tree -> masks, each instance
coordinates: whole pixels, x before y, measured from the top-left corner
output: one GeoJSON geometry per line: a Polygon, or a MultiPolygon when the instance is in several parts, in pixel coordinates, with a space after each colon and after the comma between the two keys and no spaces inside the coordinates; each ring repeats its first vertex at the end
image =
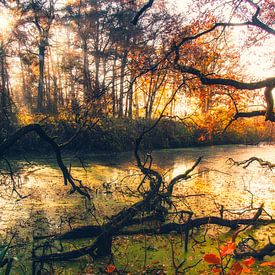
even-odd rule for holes
{"type": "MultiPolygon", "coordinates": [[[[220,216],[194,217],[194,213],[188,210],[178,211],[173,201],[173,189],[179,182],[188,180],[201,161],[199,157],[188,170],[166,182],[161,173],[152,167],[153,157],[148,153],[143,161],[140,152],[141,144],[145,136],[154,129],[167,113],[168,108],[186,85],[194,93],[199,89],[195,97],[201,97],[200,101],[205,102],[205,113],[209,112],[210,102],[217,99],[208,87],[218,88],[224,94],[234,101],[236,97],[231,92],[263,90],[266,103],[265,110],[240,112],[235,104],[236,113],[231,122],[240,117],[265,116],[266,120],[274,122],[275,118],[272,91],[275,84],[275,78],[253,81],[244,81],[235,75],[236,71],[225,70],[227,66],[225,61],[221,60],[223,45],[220,39],[229,29],[247,26],[252,26],[272,36],[275,31],[265,22],[259,18],[260,12],[268,1],[262,6],[257,5],[251,1],[239,1],[237,7],[233,1],[224,4],[232,3],[235,13],[239,10],[246,11],[246,5],[252,6],[255,11],[250,20],[234,23],[224,16],[210,16],[204,9],[200,19],[171,30],[172,34],[162,33],[167,21],[146,20],[146,16],[151,16],[156,20],[153,7],[157,1],[149,1],[136,12],[137,6],[121,0],[122,6],[114,0],[107,12],[99,13],[99,2],[81,3],[69,8],[69,13],[80,41],[71,59],[63,62],[63,72],[73,78],[83,77],[82,103],[97,96],[101,80],[99,72],[103,71],[102,83],[106,83],[108,63],[111,69],[111,94],[113,115],[117,114],[119,118],[126,116],[133,117],[133,93],[141,90],[144,94],[145,117],[151,120],[158,99],[158,117],[148,128],[144,128],[135,140],[134,154],[137,166],[143,175],[135,194],[140,199],[132,205],[122,210],[101,225],[93,225],[72,230],[56,238],[60,239],[85,237],[96,238],[92,244],[70,251],[38,255],[33,252],[34,262],[43,261],[69,260],[86,255],[97,258],[111,255],[113,237],[126,234],[165,234],[173,232],[184,235],[184,249],[188,250],[190,231],[203,225],[215,224],[235,230],[232,237],[234,244],[221,249],[221,257],[211,254],[205,255],[204,260],[219,267],[227,254],[232,254],[236,247],[235,240],[240,231],[237,226],[244,225],[245,229],[254,225],[264,225],[275,222],[273,218],[261,218],[264,211],[263,205],[255,209],[251,203],[249,208],[250,218],[239,216],[235,219],[229,219],[223,216],[227,209],[220,205],[220,216]],[[221,47],[204,46],[209,42],[205,38],[215,40],[221,47]],[[154,227],[150,228],[139,228],[143,222],[153,222],[154,227]],[[114,24],[115,28],[109,28],[109,33],[104,36],[105,24],[114,24]],[[142,37],[146,38],[147,47],[140,41],[142,37]],[[137,27],[129,25],[131,17],[133,22],[137,27]],[[169,214],[174,217],[173,223],[169,218],[169,214]],[[90,34],[89,27],[95,32],[90,34]],[[131,81],[125,86],[126,79],[131,81]],[[132,230],[133,225],[139,227],[132,230]],[[146,31],[151,33],[146,37],[146,31]],[[73,7],[77,12],[72,11],[73,7]],[[119,88],[114,87],[118,84],[119,88]]],[[[61,157],[61,151],[67,143],[59,144],[45,132],[39,124],[32,124],[22,128],[0,145],[0,156],[4,155],[9,148],[20,138],[30,132],[34,132],[51,145],[56,155],[57,162],[63,174],[65,183],[71,183],[72,191],[76,191],[90,200],[89,190],[71,176],[70,171],[64,164],[61,157]]],[[[270,242],[263,250],[248,252],[250,256],[261,258],[266,255],[272,255],[275,246],[270,242]]],[[[262,166],[273,168],[273,164],[260,159],[253,158],[244,162],[231,161],[238,165],[258,161],[262,166]]],[[[69,79],[71,86],[71,106],[77,96],[74,89],[78,79],[69,79]]],[[[171,29],[176,24],[181,24],[180,20],[173,20],[173,16],[167,16],[171,29]]],[[[182,263],[178,266],[173,262],[177,275],[182,267],[182,263]]],[[[245,258],[248,254],[236,252],[236,257],[245,258]]],[[[44,69],[44,61],[39,63],[39,69],[44,69]]],[[[207,1],[207,7],[216,1],[207,1]]],[[[44,75],[39,88],[43,87],[44,75]]],[[[170,106],[172,116],[174,108],[170,106]]],[[[44,72],[40,70],[40,78],[44,72]]],[[[113,267],[108,270],[115,271],[113,267]]],[[[77,103],[81,101],[79,96],[77,103]]],[[[73,138],[77,136],[77,131],[73,138]]]]}
{"type": "Polygon", "coordinates": [[[38,55],[37,53],[39,67],[38,82],[37,94],[36,109],[37,112],[44,112],[46,107],[45,100],[46,97],[44,85],[45,71],[45,58],[46,50],[49,45],[50,29],[53,23],[55,16],[55,10],[54,6],[55,2],[51,0],[49,1],[39,1],[24,1],[18,2],[18,8],[22,14],[22,16],[18,25],[18,31],[22,33],[22,32],[26,31],[28,32],[31,28],[35,33],[34,37],[35,41],[34,42],[38,48],[38,55]],[[24,30],[20,30],[23,26],[24,30]]]}

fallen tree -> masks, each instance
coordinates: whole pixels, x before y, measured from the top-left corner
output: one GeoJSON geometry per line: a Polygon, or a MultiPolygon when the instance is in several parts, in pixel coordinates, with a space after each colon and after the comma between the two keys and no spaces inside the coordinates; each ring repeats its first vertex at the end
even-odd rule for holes
{"type": "MultiPolygon", "coordinates": [[[[71,251],[37,255],[41,245],[33,251],[33,261],[38,262],[61,261],[73,259],[88,255],[94,258],[98,258],[112,255],[112,237],[124,235],[151,234],[158,235],[174,233],[181,234],[185,240],[185,250],[187,250],[190,233],[193,229],[212,224],[230,228],[235,230],[242,226],[249,227],[249,226],[266,225],[275,222],[271,216],[267,219],[260,218],[263,212],[263,206],[249,209],[257,212],[250,218],[243,218],[240,216],[235,219],[224,218],[224,208],[220,212],[220,217],[216,216],[210,216],[194,218],[194,212],[187,210],[178,211],[175,206],[173,200],[173,190],[176,185],[191,178],[194,171],[201,161],[201,157],[197,159],[190,169],[175,177],[167,183],[161,174],[152,168],[152,164],[153,160],[151,155],[147,154],[144,161],[141,160],[140,151],[140,147],[143,137],[155,127],[163,116],[160,116],[158,120],[148,129],[143,131],[137,139],[134,153],[137,165],[143,175],[137,190],[142,199],[131,206],[122,210],[117,214],[113,216],[102,226],[94,225],[74,229],[64,234],[47,239],[47,246],[50,240],[60,240],[86,238],[95,238],[93,244],[71,251]],[[133,225],[137,227],[144,224],[151,225],[141,228],[131,228],[133,225]],[[178,221],[171,222],[170,216],[176,217],[178,221]],[[172,208],[177,211],[171,211],[172,208]]],[[[70,183],[74,191],[78,192],[86,198],[90,198],[84,187],[75,184],[76,179],[72,177],[69,171],[62,161],[61,153],[62,145],[58,145],[53,138],[49,137],[40,125],[36,124],[32,124],[22,128],[5,141],[0,146],[0,153],[1,158],[13,144],[24,135],[33,131],[52,146],[56,156],[57,162],[63,174],[65,184],[70,183]]],[[[268,248],[260,252],[259,259],[263,254],[270,255],[272,246],[268,246],[268,248]]],[[[236,254],[236,257],[243,257],[242,254],[236,254]]]]}
{"type": "Polygon", "coordinates": [[[173,200],[173,190],[175,185],[192,177],[192,173],[202,160],[200,156],[191,168],[166,183],[160,173],[152,168],[152,156],[148,153],[143,163],[141,160],[139,149],[143,136],[154,128],[158,122],[156,122],[152,127],[142,132],[140,136],[136,139],[135,156],[137,165],[143,175],[143,177],[137,189],[142,199],[131,206],[122,210],[117,214],[110,218],[106,223],[101,226],[93,225],[74,229],[59,236],[53,237],[52,240],[60,240],[86,238],[95,238],[92,244],[81,248],[70,251],[53,253],[49,254],[35,255],[33,260],[37,262],[66,261],[88,255],[95,259],[101,257],[110,256],[112,253],[112,240],[114,236],[129,235],[138,235],[151,234],[158,235],[174,233],[181,234],[185,240],[185,250],[187,251],[190,233],[193,229],[212,224],[230,228],[235,230],[242,226],[248,227],[259,225],[267,225],[274,222],[274,218],[262,219],[261,217],[264,210],[262,205],[258,208],[251,208],[251,212],[256,211],[251,218],[242,218],[241,216],[236,219],[230,219],[224,218],[224,208],[220,212],[221,217],[212,216],[193,218],[194,213],[188,210],[184,210],[178,211],[175,206],[173,200]],[[144,225],[146,223],[150,226],[134,229],[128,227],[144,225]],[[177,222],[171,222],[170,215],[177,216],[177,222]],[[172,208],[176,211],[169,212],[172,208]],[[152,226],[151,222],[155,222],[152,226]]]}

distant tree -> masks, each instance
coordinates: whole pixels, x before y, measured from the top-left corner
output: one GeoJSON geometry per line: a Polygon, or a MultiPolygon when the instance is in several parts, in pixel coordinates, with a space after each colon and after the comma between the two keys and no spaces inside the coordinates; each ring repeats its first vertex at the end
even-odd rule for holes
{"type": "Polygon", "coordinates": [[[44,82],[45,74],[45,57],[47,49],[49,45],[50,31],[52,25],[55,17],[55,2],[52,0],[46,1],[34,0],[28,1],[17,1],[17,7],[18,11],[22,14],[20,19],[17,25],[18,32],[22,34],[28,35],[28,39],[32,39],[34,42],[32,43],[38,47],[38,54],[37,52],[39,70],[38,75],[38,86],[37,90],[36,111],[38,112],[42,112],[46,110],[47,105],[45,101],[47,96],[45,92],[44,82]],[[31,31],[32,33],[32,37],[29,37],[31,31]]]}

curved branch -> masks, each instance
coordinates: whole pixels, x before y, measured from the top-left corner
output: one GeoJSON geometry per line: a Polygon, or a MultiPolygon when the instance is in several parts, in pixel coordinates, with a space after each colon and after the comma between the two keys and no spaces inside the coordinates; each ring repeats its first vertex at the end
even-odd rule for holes
{"type": "Polygon", "coordinates": [[[176,69],[183,73],[188,73],[197,76],[200,80],[202,84],[207,85],[217,85],[230,86],[238,89],[245,90],[253,90],[267,87],[272,90],[275,86],[275,77],[265,79],[265,80],[250,83],[242,82],[236,80],[225,78],[221,78],[219,77],[215,78],[211,78],[204,74],[199,70],[193,67],[189,66],[185,66],[178,63],[176,63],[175,66],[176,69]]]}
{"type": "Polygon", "coordinates": [[[179,175],[173,178],[168,185],[167,190],[167,196],[171,196],[173,192],[173,189],[174,185],[183,180],[186,180],[190,178],[191,176],[189,175],[198,165],[201,162],[202,158],[203,157],[199,157],[197,160],[190,169],[186,170],[185,173],[179,175]]]}
{"type": "Polygon", "coordinates": [[[12,135],[10,137],[0,144],[0,157],[1,159],[4,155],[9,149],[11,147],[21,138],[27,134],[31,132],[35,132],[36,134],[40,136],[40,138],[49,144],[52,148],[55,153],[56,157],[57,163],[63,174],[64,182],[65,186],[69,182],[72,188],[71,193],[72,191],[72,193],[76,191],[80,194],[84,196],[89,200],[91,199],[89,194],[84,186],[80,185],[80,186],[76,185],[74,180],[69,172],[62,159],[61,152],[61,148],[54,140],[54,139],[47,135],[47,134],[39,124],[31,124],[21,128],[12,135]]]}
{"type": "Polygon", "coordinates": [[[275,168],[275,164],[268,161],[265,161],[259,158],[255,157],[252,157],[248,159],[243,161],[235,161],[234,159],[230,158],[227,160],[230,162],[234,165],[241,166],[239,165],[243,165],[243,168],[247,168],[251,163],[255,161],[259,163],[262,167],[267,167],[272,170],[272,168],[275,168]]]}
{"type": "Polygon", "coordinates": [[[153,5],[154,1],[155,0],[150,0],[137,12],[132,20],[132,24],[136,25],[137,24],[139,19],[142,15],[144,13],[153,5]]]}
{"type": "Polygon", "coordinates": [[[194,75],[198,77],[202,84],[207,85],[217,85],[230,86],[242,90],[253,90],[263,88],[265,88],[264,94],[267,105],[267,109],[258,111],[246,112],[237,112],[232,120],[230,124],[235,120],[240,117],[248,117],[261,116],[265,116],[265,120],[275,122],[275,115],[273,111],[274,107],[274,102],[272,94],[272,91],[275,86],[275,77],[270,78],[260,81],[251,83],[241,82],[236,80],[225,78],[218,77],[214,78],[209,77],[203,73],[199,70],[190,66],[185,66],[178,63],[179,57],[178,48],[176,51],[176,56],[175,63],[174,67],[182,73],[186,73],[194,75]]]}

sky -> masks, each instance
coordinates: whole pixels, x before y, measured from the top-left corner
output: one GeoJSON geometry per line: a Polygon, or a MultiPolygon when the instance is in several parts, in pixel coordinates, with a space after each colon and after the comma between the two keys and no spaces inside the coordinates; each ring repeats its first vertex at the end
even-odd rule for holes
{"type": "Polygon", "coordinates": [[[184,10],[182,11],[186,10],[186,8],[188,5],[189,4],[193,1],[190,0],[169,0],[173,6],[174,4],[176,8],[177,7],[180,10],[184,10]]]}
{"type": "MultiPolygon", "coordinates": [[[[252,77],[256,76],[261,79],[269,77],[274,77],[275,73],[275,53],[274,49],[275,41],[275,37],[269,34],[269,38],[265,40],[265,41],[258,45],[253,45],[246,49],[243,48],[240,60],[240,64],[246,69],[246,74],[252,77]]],[[[169,0],[172,6],[176,7],[176,12],[184,12],[188,9],[188,5],[194,1],[192,0],[169,0]]],[[[244,38],[244,32],[240,31],[240,28],[236,28],[231,30],[234,41],[235,40],[236,44],[240,44],[244,38]]]]}
{"type": "MultiPolygon", "coordinates": [[[[274,64],[275,62],[274,51],[275,37],[270,35],[270,38],[265,41],[263,45],[257,46],[252,46],[248,49],[242,52],[241,60],[241,64],[246,67],[248,74],[252,76],[256,75],[262,78],[274,76],[275,72],[274,64]]],[[[10,25],[11,17],[6,12],[2,13],[0,9],[0,39],[8,35],[10,25]]],[[[185,12],[189,4],[193,2],[192,0],[169,0],[171,5],[175,10],[175,12],[185,12]]],[[[237,45],[243,38],[241,32],[237,29],[232,31],[235,38],[237,45]]]]}

